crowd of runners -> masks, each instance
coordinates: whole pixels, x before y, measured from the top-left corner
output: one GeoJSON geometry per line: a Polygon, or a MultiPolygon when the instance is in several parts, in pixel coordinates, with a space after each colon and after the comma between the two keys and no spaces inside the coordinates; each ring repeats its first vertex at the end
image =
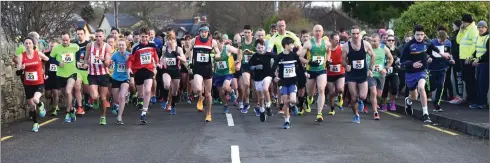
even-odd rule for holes
{"type": "Polygon", "coordinates": [[[243,30],[231,37],[218,31],[211,33],[209,24],[201,24],[197,37],[187,34],[182,38],[177,38],[174,30],[169,28],[163,38],[159,39],[154,30],[147,28],[121,35],[119,29],[113,27],[109,36],[105,36],[103,29],[96,30],[94,40],[89,39],[83,28],[77,28],[75,39],[68,33],[62,33],[59,40],[51,40],[48,47],[42,49],[37,46],[40,36],[35,32],[31,32],[17,50],[13,60],[17,66],[16,74],[22,79],[29,106],[29,115],[34,123],[32,130],[37,133],[39,118],[45,117],[48,107],[52,116],[57,116],[60,108],[65,108],[65,123],[72,123],[89,109],[99,109],[101,114],[99,124],[107,125],[106,112],[108,108],[117,117],[115,123],[122,126],[125,106],[134,105],[141,111],[140,122],[146,125],[149,106],[161,101],[161,108],[169,111],[172,116],[177,114],[178,103],[195,103],[198,112],[205,112],[205,122],[212,122],[212,103],[220,105],[226,114],[233,105],[245,115],[251,108],[262,123],[273,114],[281,114],[285,117],[282,128],[287,129],[291,126],[290,116],[311,113],[311,105],[317,105],[316,122],[324,122],[323,107],[327,107],[329,115],[335,115],[336,110],[343,110],[343,106],[352,108],[354,123],[360,123],[360,112],[368,113],[368,103],[372,106],[374,120],[380,120],[379,111],[396,111],[395,98],[405,98],[405,114],[413,115],[412,101],[421,101],[424,122],[430,123],[428,101],[433,101],[433,111],[441,112],[440,101],[445,100],[458,104],[463,102],[463,79],[466,84],[467,102],[471,108],[485,108],[487,103],[488,79],[488,24],[484,21],[474,22],[471,15],[464,15],[462,20],[453,22],[453,32],[439,26],[435,39],[429,40],[423,26],[415,25],[412,32],[401,39],[394,36],[393,30],[380,29],[376,33],[368,34],[356,26],[326,36],[322,25],[316,25],[309,30],[303,30],[299,35],[287,30],[285,21],[281,19],[271,26],[268,35],[264,29],[253,30],[250,25],[245,25],[243,30]],[[40,99],[43,94],[48,98],[46,106],[40,99]],[[453,91],[452,76],[456,82],[456,91],[453,91]]]}

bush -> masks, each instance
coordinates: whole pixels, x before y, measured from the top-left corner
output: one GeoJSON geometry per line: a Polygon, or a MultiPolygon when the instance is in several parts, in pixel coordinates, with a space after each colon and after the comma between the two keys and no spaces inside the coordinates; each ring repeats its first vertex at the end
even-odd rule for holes
{"type": "Polygon", "coordinates": [[[434,1],[426,2],[417,2],[409,7],[409,9],[403,13],[399,18],[395,20],[395,33],[399,38],[403,38],[404,34],[408,32],[413,30],[414,23],[424,26],[427,35],[432,38],[435,34],[438,26],[441,25],[452,31],[452,23],[456,20],[460,20],[463,14],[471,14],[476,24],[480,20],[488,21],[488,16],[489,12],[488,10],[489,2],[471,2],[467,1],[463,2],[448,2],[434,1]]]}

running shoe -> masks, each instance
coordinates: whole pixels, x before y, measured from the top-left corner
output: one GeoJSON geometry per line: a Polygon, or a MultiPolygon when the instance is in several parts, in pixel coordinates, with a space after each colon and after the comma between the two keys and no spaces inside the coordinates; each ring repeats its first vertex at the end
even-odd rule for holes
{"type": "Polygon", "coordinates": [[[118,117],[116,118],[117,122],[116,124],[119,125],[123,125],[124,124],[122,120],[122,118],[118,117]]]}
{"type": "Polygon", "coordinates": [[[246,103],[245,104],[241,112],[244,113],[248,113],[249,108],[250,110],[250,105],[246,103]]]}
{"type": "Polygon", "coordinates": [[[293,115],[298,115],[299,111],[297,107],[298,106],[292,106],[292,109],[291,107],[293,115]]]}
{"type": "Polygon", "coordinates": [[[168,103],[165,110],[166,111],[170,112],[172,107],[170,103],[168,103]]]}
{"type": "Polygon", "coordinates": [[[152,104],[156,104],[157,100],[155,96],[152,96],[150,101],[152,104]]]}
{"type": "Polygon", "coordinates": [[[343,111],[343,106],[338,106],[338,110],[343,111]]]}
{"type": "Polygon", "coordinates": [[[392,101],[390,104],[390,110],[392,111],[396,111],[396,106],[395,101],[392,101]]]}
{"type": "Polygon", "coordinates": [[[184,99],[189,99],[188,93],[186,92],[184,92],[183,95],[184,99]]]}
{"type": "Polygon", "coordinates": [[[380,117],[378,112],[374,112],[374,120],[380,120],[380,117]]]}
{"type": "Polygon", "coordinates": [[[118,113],[119,106],[117,105],[113,105],[112,110],[111,109],[112,114],[117,115],[118,113]]]}
{"type": "Polygon", "coordinates": [[[140,117],[140,121],[142,124],[146,124],[147,123],[146,119],[147,121],[146,114],[142,114],[140,117]]]}
{"type": "Polygon", "coordinates": [[[470,103],[469,108],[474,109],[478,108],[480,106],[476,104],[471,104],[470,103]]]}
{"type": "Polygon", "coordinates": [[[329,115],[335,115],[335,110],[336,109],[332,108],[329,113],[329,115]]]}
{"type": "Polygon", "coordinates": [[[307,102],[305,111],[308,113],[309,113],[311,112],[311,108],[309,102],[308,104],[307,102]]]}
{"type": "Polygon", "coordinates": [[[77,115],[84,115],[85,113],[84,109],[82,108],[84,107],[78,107],[76,114],[77,115]]]}
{"type": "Polygon", "coordinates": [[[265,122],[267,118],[265,117],[267,117],[265,112],[260,112],[259,110],[260,114],[259,112],[260,116],[259,114],[260,118],[261,123],[262,122],[265,122]]]}
{"type": "Polygon", "coordinates": [[[279,114],[284,114],[284,111],[283,110],[279,110],[278,113],[279,114]]]}
{"type": "Polygon", "coordinates": [[[163,101],[161,104],[161,109],[166,109],[167,105],[167,101],[163,101]]]}
{"type": "Polygon", "coordinates": [[[381,112],[384,112],[388,110],[387,108],[387,104],[382,104],[381,108],[381,112]]]}
{"type": "Polygon", "coordinates": [[[362,100],[359,100],[358,109],[359,112],[362,112],[364,108],[364,104],[362,100]]]}
{"type": "Polygon", "coordinates": [[[272,116],[272,112],[271,108],[266,108],[267,117],[268,116],[272,116]]]}
{"type": "Polygon", "coordinates": [[[318,115],[317,113],[316,122],[323,122],[323,117],[321,113],[319,113],[318,115]]]}
{"type": "Polygon", "coordinates": [[[368,106],[364,105],[363,112],[367,114],[368,112],[368,106]]]}
{"type": "Polygon", "coordinates": [[[203,112],[204,111],[203,106],[203,104],[204,98],[199,98],[198,103],[197,101],[197,106],[196,107],[199,112],[203,112]]]}
{"type": "Polygon", "coordinates": [[[212,121],[211,114],[207,114],[205,120],[205,122],[211,122],[212,121]]]}
{"type": "Polygon", "coordinates": [[[176,115],[176,110],[175,106],[170,106],[171,110],[170,111],[170,115],[176,115]]]}
{"type": "MultiPolygon", "coordinates": [[[[71,122],[76,122],[76,115],[73,109],[73,112],[70,113],[71,122]]],[[[73,108],[74,109],[74,108],[73,108]]]]}
{"type": "Polygon", "coordinates": [[[69,114],[71,113],[67,113],[65,116],[64,122],[65,121],[67,123],[71,123],[71,118],[69,114]]]}
{"type": "Polygon", "coordinates": [[[307,104],[309,105],[313,104],[314,100],[314,97],[307,96],[307,104]]]}
{"type": "Polygon", "coordinates": [[[358,123],[359,125],[360,121],[360,116],[359,115],[355,115],[353,119],[353,123],[358,123]]]}
{"type": "Polygon", "coordinates": [[[39,128],[40,127],[38,123],[34,123],[33,126],[32,131],[34,132],[38,132],[39,128]]]}
{"type": "Polygon", "coordinates": [[[229,110],[227,106],[224,106],[223,112],[226,114],[227,113],[229,113],[229,110]]]}
{"type": "Polygon", "coordinates": [[[95,110],[99,109],[99,100],[97,99],[98,100],[93,100],[93,107],[95,110]]]}
{"type": "Polygon", "coordinates": [[[465,100],[459,97],[456,97],[451,101],[448,103],[455,104],[462,104],[464,101],[465,100]]]}
{"type": "Polygon", "coordinates": [[[107,124],[106,121],[106,117],[100,117],[100,125],[106,125],[107,124]]]}
{"type": "Polygon", "coordinates": [[[336,106],[342,107],[344,102],[343,100],[343,96],[341,93],[338,97],[338,105],[336,106]]]}
{"type": "Polygon", "coordinates": [[[484,105],[479,105],[478,108],[480,109],[484,109],[488,106],[484,105]]]}
{"type": "Polygon", "coordinates": [[[423,116],[424,120],[424,123],[432,123],[432,122],[428,114],[424,114],[423,116]]]}
{"type": "Polygon", "coordinates": [[[299,107],[299,110],[298,115],[303,115],[305,111],[305,110],[304,106],[300,106],[302,107],[299,107]]]}
{"type": "Polygon", "coordinates": [[[105,106],[108,110],[111,106],[111,102],[107,101],[106,100],[105,106]]]}
{"type": "Polygon", "coordinates": [[[39,102],[41,103],[41,106],[39,108],[39,114],[40,118],[43,118],[46,114],[46,112],[45,107],[43,102],[39,102]]]}
{"type": "Polygon", "coordinates": [[[236,94],[235,93],[231,93],[231,100],[234,104],[236,102],[237,98],[236,94]]]}
{"type": "Polygon", "coordinates": [[[414,115],[413,114],[412,103],[409,99],[409,97],[406,97],[405,100],[405,113],[410,116],[414,115]]]}
{"type": "Polygon", "coordinates": [[[435,105],[433,111],[434,112],[442,112],[443,111],[440,106],[441,105],[435,105]]]}
{"type": "Polygon", "coordinates": [[[57,110],[53,109],[53,111],[51,113],[52,116],[57,116],[57,110]]]}
{"type": "Polygon", "coordinates": [[[213,104],[220,104],[220,102],[218,98],[216,98],[215,100],[214,98],[213,104]]]}
{"type": "Polygon", "coordinates": [[[139,111],[142,111],[143,109],[143,102],[139,102],[136,107],[139,111]]]}
{"type": "Polygon", "coordinates": [[[291,127],[290,122],[285,122],[283,126],[281,127],[284,129],[289,129],[291,127]]]}
{"type": "Polygon", "coordinates": [[[255,107],[254,110],[255,113],[257,117],[261,116],[260,108],[259,107],[255,107]]]}
{"type": "Polygon", "coordinates": [[[191,104],[191,100],[189,99],[188,98],[186,102],[188,103],[186,104],[191,104]]]}

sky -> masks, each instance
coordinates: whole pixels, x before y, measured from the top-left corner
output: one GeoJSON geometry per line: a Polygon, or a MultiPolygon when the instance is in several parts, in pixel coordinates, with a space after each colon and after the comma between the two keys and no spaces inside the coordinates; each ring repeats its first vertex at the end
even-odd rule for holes
{"type": "MultiPolygon", "coordinates": [[[[325,2],[317,1],[313,1],[312,4],[312,6],[331,6],[331,4],[332,2],[323,1],[325,2]]],[[[342,3],[340,2],[333,2],[336,7],[340,5],[342,3]]]]}

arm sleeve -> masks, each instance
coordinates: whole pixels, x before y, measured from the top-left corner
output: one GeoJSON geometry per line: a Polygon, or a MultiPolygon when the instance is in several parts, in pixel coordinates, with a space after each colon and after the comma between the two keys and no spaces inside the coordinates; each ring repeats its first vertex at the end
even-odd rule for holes
{"type": "Polygon", "coordinates": [[[153,58],[155,62],[155,63],[159,63],[159,61],[158,54],[156,53],[158,53],[156,49],[158,48],[154,48],[154,52],[152,54],[153,58]]]}
{"type": "Polygon", "coordinates": [[[132,67],[134,59],[135,54],[134,49],[133,47],[133,52],[129,55],[127,63],[128,68],[131,68],[132,70],[132,67]]]}
{"type": "Polygon", "coordinates": [[[58,62],[55,57],[49,57],[49,62],[53,64],[56,64],[58,67],[60,63],[59,64],[59,60],[58,62]]]}
{"type": "Polygon", "coordinates": [[[410,52],[409,51],[410,47],[410,43],[407,43],[403,48],[400,61],[402,66],[402,67],[406,68],[411,67],[413,67],[413,62],[410,60],[409,59],[410,52]]]}

